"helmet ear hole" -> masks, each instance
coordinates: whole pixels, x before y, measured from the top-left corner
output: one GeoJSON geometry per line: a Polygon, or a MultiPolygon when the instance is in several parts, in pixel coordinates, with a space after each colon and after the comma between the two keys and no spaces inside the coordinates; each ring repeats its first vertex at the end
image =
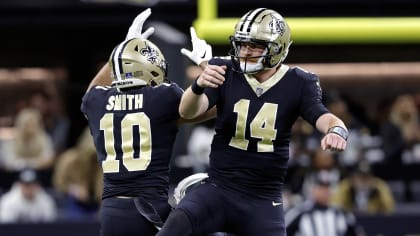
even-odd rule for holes
{"type": "Polygon", "coordinates": [[[272,49],[274,54],[278,54],[280,52],[281,46],[277,45],[274,45],[272,49]]]}
{"type": "Polygon", "coordinates": [[[150,73],[155,77],[158,77],[159,75],[159,73],[155,71],[151,71],[150,73]]]}

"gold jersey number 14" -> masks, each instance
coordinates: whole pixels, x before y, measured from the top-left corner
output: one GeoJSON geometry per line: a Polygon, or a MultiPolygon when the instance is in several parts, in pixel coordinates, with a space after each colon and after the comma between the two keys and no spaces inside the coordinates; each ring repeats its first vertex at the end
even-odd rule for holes
{"type": "MultiPolygon", "coordinates": [[[[277,109],[278,105],[271,103],[264,103],[259,111],[251,122],[249,128],[250,136],[254,138],[259,138],[260,140],[257,144],[257,152],[274,152],[273,142],[275,140],[277,132],[275,128],[275,121],[277,114],[277,109]]],[[[245,139],[245,134],[248,115],[249,109],[250,101],[246,99],[240,99],[234,106],[234,112],[237,113],[237,120],[236,125],[235,136],[231,138],[229,145],[236,148],[244,150],[248,149],[249,140],[245,139]]]]}

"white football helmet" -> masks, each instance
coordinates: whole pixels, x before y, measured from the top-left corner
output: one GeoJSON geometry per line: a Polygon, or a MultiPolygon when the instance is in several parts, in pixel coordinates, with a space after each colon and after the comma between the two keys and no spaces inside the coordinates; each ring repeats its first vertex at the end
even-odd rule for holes
{"type": "Polygon", "coordinates": [[[246,65],[246,60],[242,59],[242,63],[241,68],[243,73],[255,73],[262,70],[275,67],[284,61],[288,53],[289,46],[291,45],[291,34],[289,26],[282,16],[278,13],[276,11],[264,8],[260,8],[249,11],[236,23],[234,35],[230,36],[230,39],[232,48],[229,54],[233,60],[237,61],[240,65],[241,59],[239,54],[241,43],[253,43],[264,46],[265,48],[263,55],[258,57],[259,59],[257,65],[246,65]]]}
{"type": "Polygon", "coordinates": [[[209,177],[207,173],[196,173],[185,178],[179,182],[177,186],[174,190],[174,194],[173,194],[175,201],[176,204],[178,204],[182,199],[185,195],[188,189],[189,188],[195,184],[209,177]]]}
{"type": "Polygon", "coordinates": [[[166,80],[167,72],[167,64],[163,54],[157,46],[150,41],[145,39],[135,38],[134,39],[126,40],[115,47],[110,57],[109,62],[112,72],[111,76],[113,79],[112,86],[119,88],[124,88],[136,86],[142,86],[146,85],[155,86],[161,84],[166,80]]]}

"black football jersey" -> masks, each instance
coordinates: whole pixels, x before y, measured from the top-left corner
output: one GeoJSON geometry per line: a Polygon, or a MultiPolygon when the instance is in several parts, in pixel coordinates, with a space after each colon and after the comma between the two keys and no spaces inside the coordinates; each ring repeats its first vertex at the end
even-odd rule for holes
{"type": "Polygon", "coordinates": [[[154,87],[146,86],[136,89],[124,91],[120,91],[115,88],[97,86],[85,94],[82,100],[81,111],[86,114],[97,152],[98,161],[103,170],[104,176],[104,182],[103,199],[114,196],[142,196],[146,198],[167,197],[169,177],[169,165],[173,146],[178,129],[177,122],[179,117],[178,108],[183,91],[178,85],[171,83],[154,87]]]}
{"type": "Polygon", "coordinates": [[[211,147],[209,175],[216,183],[247,194],[269,199],[280,198],[282,185],[285,177],[289,155],[289,145],[292,126],[296,120],[300,116],[313,125],[320,116],[328,111],[321,101],[322,96],[318,78],[315,74],[307,72],[300,68],[290,68],[286,65],[282,65],[273,77],[260,84],[255,78],[236,72],[233,68],[232,61],[216,58],[211,60],[209,64],[227,65],[224,84],[216,88],[206,88],[205,93],[209,100],[209,107],[217,105],[218,115],[216,120],[215,135],[211,147]]]}

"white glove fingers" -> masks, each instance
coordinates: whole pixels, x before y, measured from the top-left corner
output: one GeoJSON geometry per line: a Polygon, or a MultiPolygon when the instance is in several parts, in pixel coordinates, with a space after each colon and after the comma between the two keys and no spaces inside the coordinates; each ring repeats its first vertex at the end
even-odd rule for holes
{"type": "Polygon", "coordinates": [[[182,54],[186,56],[191,60],[194,61],[192,54],[192,53],[191,51],[184,48],[182,48],[181,51],[182,54]]]}
{"type": "Polygon", "coordinates": [[[146,38],[150,36],[154,31],[154,29],[151,33],[148,28],[148,32],[143,33],[141,32],[143,27],[143,25],[146,20],[151,14],[151,9],[149,8],[138,14],[129,28],[126,38],[126,39],[137,38],[146,38]]]}
{"type": "Polygon", "coordinates": [[[200,38],[197,37],[197,36],[196,32],[194,28],[195,27],[190,27],[191,39],[191,40],[193,43],[200,38]]]}
{"type": "Polygon", "coordinates": [[[198,37],[194,28],[195,27],[190,27],[191,40],[192,44],[192,50],[182,49],[181,52],[183,54],[196,64],[199,65],[204,61],[209,61],[212,57],[212,49],[210,45],[204,40],[198,37]]]}
{"type": "Polygon", "coordinates": [[[144,23],[146,20],[151,14],[151,9],[149,8],[147,9],[138,15],[135,19],[133,23],[134,28],[135,26],[135,31],[139,33],[141,33],[142,28],[144,23]]]}
{"type": "Polygon", "coordinates": [[[141,34],[141,38],[143,39],[147,39],[154,33],[155,29],[154,27],[149,27],[145,32],[141,34]]]}
{"type": "Polygon", "coordinates": [[[142,22],[144,22],[151,14],[151,9],[149,8],[145,10],[138,15],[134,21],[137,23],[142,22]]]}

